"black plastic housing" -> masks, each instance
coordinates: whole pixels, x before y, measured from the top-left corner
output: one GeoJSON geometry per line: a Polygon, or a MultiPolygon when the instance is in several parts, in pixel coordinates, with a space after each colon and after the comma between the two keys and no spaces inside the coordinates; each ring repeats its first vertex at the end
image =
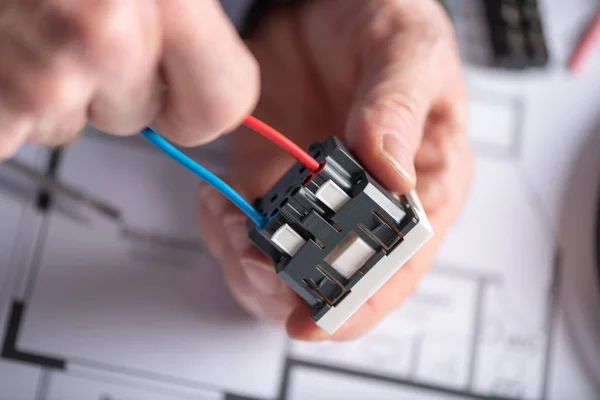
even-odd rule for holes
{"type": "Polygon", "coordinates": [[[379,260],[402,242],[403,238],[420,220],[405,197],[395,197],[374,180],[354,158],[337,138],[329,138],[322,143],[313,143],[308,151],[323,167],[314,175],[298,162],[261,198],[253,202],[260,212],[270,218],[264,229],[258,229],[251,220],[248,225],[250,240],[274,261],[277,274],[300,296],[310,305],[313,319],[317,320],[344,298],[351,289],[379,260]],[[354,275],[347,279],[326,262],[327,257],[346,243],[349,238],[357,235],[376,252],[354,275]],[[287,224],[307,242],[293,258],[270,241],[272,236],[283,224],[287,224]],[[342,208],[335,212],[330,209],[316,197],[317,189],[330,179],[351,198],[342,208]]]}

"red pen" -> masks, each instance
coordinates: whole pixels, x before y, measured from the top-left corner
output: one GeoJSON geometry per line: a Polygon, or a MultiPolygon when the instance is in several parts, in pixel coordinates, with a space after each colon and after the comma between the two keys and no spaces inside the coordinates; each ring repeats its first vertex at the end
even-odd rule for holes
{"type": "Polygon", "coordinates": [[[592,21],[582,36],[570,58],[568,65],[569,70],[574,73],[580,70],[587,59],[593,47],[600,39],[600,8],[596,13],[592,21]]]}

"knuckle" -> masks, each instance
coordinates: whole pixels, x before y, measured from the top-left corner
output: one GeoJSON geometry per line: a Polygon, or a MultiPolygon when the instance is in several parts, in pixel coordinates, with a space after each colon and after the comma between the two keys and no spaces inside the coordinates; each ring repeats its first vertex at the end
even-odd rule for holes
{"type": "Polygon", "coordinates": [[[252,59],[244,68],[237,69],[236,76],[232,78],[237,89],[235,93],[231,92],[222,92],[214,93],[206,109],[206,121],[212,131],[226,131],[235,128],[246,114],[250,113],[257,103],[260,83],[258,64],[252,59]]]}
{"type": "Polygon", "coordinates": [[[379,106],[384,111],[388,111],[392,113],[406,124],[410,124],[418,118],[421,112],[420,101],[414,96],[407,93],[392,93],[383,98],[379,104],[379,106]]]}
{"type": "Polygon", "coordinates": [[[381,53],[381,49],[393,51],[388,57],[396,58],[395,52],[399,49],[406,47],[407,37],[415,37],[414,43],[408,51],[415,52],[419,50],[425,53],[415,55],[435,55],[440,52],[445,53],[451,43],[453,28],[443,10],[438,10],[439,6],[433,2],[420,0],[400,2],[393,0],[378,0],[378,5],[373,9],[371,17],[366,25],[367,32],[371,42],[377,44],[369,52],[376,54],[381,53]]]}
{"type": "Polygon", "coordinates": [[[77,13],[75,9],[70,7],[62,1],[55,0],[47,2],[39,12],[40,14],[38,29],[40,34],[51,43],[61,47],[69,44],[78,39],[84,29],[85,22],[82,19],[86,16],[81,13],[77,13]]]}
{"type": "Polygon", "coordinates": [[[421,121],[424,111],[420,101],[416,96],[406,93],[395,91],[371,101],[368,107],[378,120],[378,125],[392,130],[398,132],[408,133],[407,137],[419,136],[421,135],[410,135],[418,132],[421,127],[421,121]]]}
{"type": "Polygon", "coordinates": [[[50,108],[55,109],[59,109],[70,108],[73,104],[73,98],[77,95],[78,91],[77,85],[69,75],[62,74],[45,74],[32,81],[34,84],[24,88],[29,100],[29,111],[34,112],[43,112],[50,108]]]}
{"type": "Polygon", "coordinates": [[[13,112],[28,113],[36,114],[50,107],[59,108],[62,104],[62,93],[64,84],[62,79],[47,73],[47,71],[41,71],[26,78],[16,76],[10,82],[6,82],[1,86],[7,99],[7,103],[13,112]]]}
{"type": "Polygon", "coordinates": [[[175,141],[182,146],[194,146],[211,141],[223,133],[231,131],[239,125],[246,114],[250,113],[257,103],[260,83],[258,63],[252,58],[241,67],[239,66],[225,74],[227,78],[226,84],[209,82],[202,90],[194,93],[194,98],[185,100],[177,92],[173,92],[173,96],[167,99],[167,104],[160,114],[158,119],[160,127],[175,141]],[[224,87],[236,90],[223,90],[224,87]]]}
{"type": "Polygon", "coordinates": [[[159,130],[171,140],[180,146],[189,147],[200,145],[207,141],[205,138],[211,134],[203,128],[204,121],[198,117],[198,113],[191,109],[181,107],[171,104],[161,111],[156,119],[156,124],[159,130]]]}
{"type": "Polygon", "coordinates": [[[207,113],[206,120],[210,131],[217,132],[225,131],[242,119],[244,111],[242,111],[241,102],[237,99],[232,99],[227,96],[222,96],[222,98],[214,102],[207,113]]]}
{"type": "Polygon", "coordinates": [[[128,26],[126,19],[122,18],[124,5],[114,0],[95,0],[89,2],[88,6],[84,9],[68,10],[61,10],[56,14],[60,15],[60,20],[65,22],[69,28],[70,35],[73,36],[75,41],[79,43],[83,52],[93,58],[102,57],[108,54],[114,55],[116,53],[122,52],[128,40],[127,30],[128,26]]]}
{"type": "Polygon", "coordinates": [[[371,0],[368,8],[369,16],[366,26],[370,32],[379,34],[381,38],[385,38],[391,33],[405,33],[418,32],[427,38],[432,37],[441,37],[444,31],[443,26],[438,19],[445,14],[435,9],[437,5],[431,0],[427,1],[419,0],[404,1],[390,0],[371,0]]]}

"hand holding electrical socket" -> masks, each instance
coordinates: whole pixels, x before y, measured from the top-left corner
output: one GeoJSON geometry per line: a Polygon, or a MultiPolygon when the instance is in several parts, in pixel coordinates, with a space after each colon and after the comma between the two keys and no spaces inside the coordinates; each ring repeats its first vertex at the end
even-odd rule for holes
{"type": "Polygon", "coordinates": [[[262,197],[256,200],[254,206],[269,219],[261,230],[251,220],[248,224],[249,238],[274,262],[276,272],[310,307],[313,321],[331,335],[345,322],[432,237],[433,231],[415,191],[399,197],[388,192],[358,163],[337,138],[330,138],[321,143],[313,143],[308,151],[323,167],[313,174],[298,162],[262,197]]]}

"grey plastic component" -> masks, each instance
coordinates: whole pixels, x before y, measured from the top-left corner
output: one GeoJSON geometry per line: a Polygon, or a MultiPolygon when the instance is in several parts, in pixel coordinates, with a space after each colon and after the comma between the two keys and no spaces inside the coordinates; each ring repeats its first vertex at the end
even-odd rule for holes
{"type": "Polygon", "coordinates": [[[308,152],[321,163],[322,169],[314,175],[298,162],[262,197],[256,200],[255,205],[263,214],[269,216],[269,221],[263,229],[259,229],[250,221],[248,226],[250,240],[273,260],[277,274],[311,307],[312,318],[317,321],[345,298],[370,269],[402,243],[405,237],[419,222],[419,217],[406,197],[397,198],[384,189],[360,166],[338,139],[329,137],[325,142],[312,144],[308,152]],[[373,250],[372,255],[350,278],[346,278],[327,262],[356,236],[370,246],[373,250]],[[332,181],[351,198],[335,212],[316,197],[317,190],[328,181],[332,181]],[[306,241],[299,250],[294,248],[293,257],[272,241],[273,234],[286,224],[306,241]]]}

